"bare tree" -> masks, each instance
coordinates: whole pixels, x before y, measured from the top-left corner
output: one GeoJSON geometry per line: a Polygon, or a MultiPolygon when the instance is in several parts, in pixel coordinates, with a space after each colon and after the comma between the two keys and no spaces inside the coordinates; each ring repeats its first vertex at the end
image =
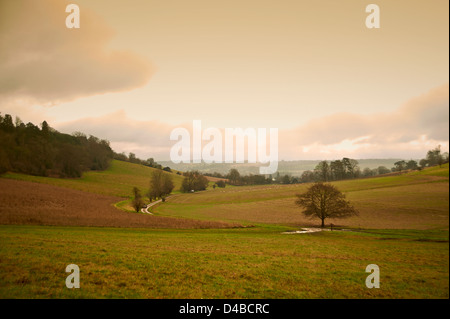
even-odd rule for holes
{"type": "Polygon", "coordinates": [[[297,197],[296,204],[304,209],[303,214],[308,217],[321,219],[321,227],[325,226],[324,222],[326,218],[343,218],[358,215],[358,211],[345,199],[345,195],[334,186],[330,184],[318,183],[311,185],[305,193],[296,195],[297,197]]]}
{"type": "Polygon", "coordinates": [[[142,199],[142,196],[139,189],[136,187],[134,187],[133,190],[133,196],[132,205],[136,212],[139,212],[142,207],[143,207],[144,203],[142,199]]]}
{"type": "Polygon", "coordinates": [[[316,174],[319,178],[319,180],[326,182],[329,180],[330,172],[330,166],[327,161],[321,161],[315,168],[315,170],[314,170],[316,174]]]}
{"type": "Polygon", "coordinates": [[[171,193],[174,187],[174,184],[170,175],[171,174],[161,170],[154,170],[151,176],[150,183],[150,188],[147,194],[151,202],[154,199],[161,198],[164,203],[166,197],[171,193]]]}
{"type": "Polygon", "coordinates": [[[353,178],[357,177],[358,173],[358,168],[359,170],[358,164],[359,164],[357,160],[352,159],[348,158],[343,158],[342,161],[343,164],[349,177],[352,178],[353,178]]]}
{"type": "Polygon", "coordinates": [[[345,168],[343,162],[339,160],[335,160],[330,163],[330,172],[332,176],[332,179],[336,180],[340,180],[345,178],[345,168]]]}

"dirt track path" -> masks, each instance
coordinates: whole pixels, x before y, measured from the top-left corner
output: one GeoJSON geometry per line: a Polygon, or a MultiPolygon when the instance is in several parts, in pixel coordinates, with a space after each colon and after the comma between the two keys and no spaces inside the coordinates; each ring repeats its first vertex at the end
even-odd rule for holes
{"type": "Polygon", "coordinates": [[[161,202],[163,200],[160,200],[153,202],[149,204],[144,208],[141,209],[141,212],[144,213],[153,215],[152,213],[148,211],[149,208],[156,204],[161,202]]]}
{"type": "MultiPolygon", "coordinates": [[[[141,209],[141,212],[148,214],[155,215],[149,211],[148,210],[148,209],[157,204],[162,202],[161,198],[160,200],[158,200],[149,204],[144,208],[141,209]]],[[[167,199],[169,197],[166,197],[166,201],[167,199]]]]}

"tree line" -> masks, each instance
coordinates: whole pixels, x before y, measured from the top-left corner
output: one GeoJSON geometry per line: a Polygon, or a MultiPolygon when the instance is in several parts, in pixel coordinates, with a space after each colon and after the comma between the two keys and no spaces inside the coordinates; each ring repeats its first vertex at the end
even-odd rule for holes
{"type": "MultiPolygon", "coordinates": [[[[343,158],[342,160],[324,161],[319,162],[313,171],[305,171],[299,178],[286,175],[281,175],[278,171],[275,176],[253,175],[241,175],[237,169],[231,169],[228,174],[212,173],[203,174],[198,171],[189,171],[182,174],[184,177],[180,189],[182,193],[202,191],[207,189],[209,182],[206,176],[214,177],[223,179],[216,182],[213,186],[223,188],[228,184],[236,186],[247,185],[276,184],[286,184],[314,182],[316,186],[309,191],[308,196],[316,196],[313,194],[332,194],[336,198],[335,202],[346,209],[331,214],[324,206],[320,208],[320,217],[322,220],[322,228],[324,219],[328,217],[346,217],[357,213],[354,209],[345,202],[339,192],[323,182],[374,176],[406,170],[419,170],[429,166],[440,165],[448,163],[449,159],[448,153],[441,154],[440,146],[427,152],[426,158],[418,162],[413,160],[407,161],[403,160],[395,162],[393,167],[389,169],[384,166],[380,166],[374,169],[367,168],[360,170],[358,161],[350,158],[343,158]]],[[[170,195],[174,188],[172,176],[161,169],[153,172],[150,179],[150,187],[146,195],[148,198],[149,202],[159,199],[163,201],[170,195]]],[[[138,188],[133,187],[133,206],[137,212],[144,206],[143,197],[138,188]]],[[[309,207],[316,217],[318,210],[312,207],[308,201],[310,197],[303,197],[298,195],[299,199],[298,204],[304,207],[309,207]]]]}
{"type": "Polygon", "coordinates": [[[300,182],[324,182],[374,176],[386,174],[393,172],[401,172],[409,170],[420,170],[428,167],[445,164],[449,162],[449,153],[441,153],[440,145],[437,147],[428,151],[425,158],[418,162],[412,159],[408,160],[402,160],[395,162],[393,167],[390,169],[384,166],[372,169],[368,168],[360,169],[358,161],[353,159],[345,158],[341,160],[329,161],[322,161],[315,167],[314,171],[307,171],[303,172],[300,178],[300,182]]]}
{"type": "Polygon", "coordinates": [[[139,158],[135,155],[135,153],[130,152],[127,156],[124,152],[118,153],[114,152],[113,157],[113,159],[128,162],[142,165],[162,170],[169,172],[173,172],[172,171],[170,167],[164,167],[160,164],[155,161],[154,158],[149,158],[145,160],[143,160],[139,158]]]}
{"type": "Polygon", "coordinates": [[[396,172],[400,172],[408,170],[420,170],[430,166],[441,165],[449,162],[449,153],[441,153],[440,145],[437,147],[428,151],[425,158],[418,161],[412,159],[408,160],[402,160],[395,162],[393,168],[388,168],[385,166],[380,166],[376,168],[367,168],[361,169],[357,160],[345,157],[340,160],[328,161],[320,161],[313,170],[307,170],[303,172],[301,176],[292,176],[289,174],[281,174],[278,172],[274,175],[264,176],[266,175],[241,175],[237,169],[231,169],[228,174],[222,174],[217,172],[203,174],[207,176],[226,179],[228,184],[236,186],[249,185],[280,184],[291,184],[317,182],[325,182],[349,179],[362,178],[371,177],[396,172]]]}
{"type": "MultiPolygon", "coordinates": [[[[241,175],[237,169],[231,169],[228,174],[212,173],[204,175],[227,179],[227,183],[234,186],[253,185],[278,184],[294,184],[311,182],[336,180],[348,178],[356,178],[361,176],[361,172],[358,165],[358,161],[348,158],[343,158],[345,159],[330,162],[326,161],[322,161],[317,165],[313,171],[308,170],[303,172],[300,177],[292,176],[289,174],[281,174],[278,172],[274,175],[256,175],[258,174],[241,175]]],[[[380,172],[384,173],[385,171],[390,172],[387,168],[380,167],[380,172]]]]}
{"type": "Polygon", "coordinates": [[[40,176],[67,177],[80,177],[84,171],[95,170],[103,170],[109,167],[110,162],[113,157],[113,152],[108,141],[100,139],[92,135],[88,137],[84,133],[77,132],[72,135],[61,133],[54,129],[45,121],[38,126],[30,122],[25,124],[17,117],[13,120],[10,114],[0,115],[0,174],[9,171],[40,176]]]}
{"type": "Polygon", "coordinates": [[[437,166],[437,165],[441,166],[444,164],[449,162],[449,154],[446,152],[442,153],[441,151],[441,147],[439,144],[437,147],[427,152],[426,157],[420,160],[418,168],[422,169],[426,167],[437,166]]]}
{"type": "MultiPolygon", "coordinates": [[[[217,172],[211,173],[206,173],[203,175],[207,176],[219,178],[226,180],[228,184],[236,186],[251,185],[259,185],[270,184],[273,182],[272,175],[267,176],[263,175],[253,174],[245,175],[241,175],[237,169],[233,168],[226,174],[222,174],[217,172]]],[[[219,181],[214,184],[218,187],[224,187],[225,181],[219,181]]]]}

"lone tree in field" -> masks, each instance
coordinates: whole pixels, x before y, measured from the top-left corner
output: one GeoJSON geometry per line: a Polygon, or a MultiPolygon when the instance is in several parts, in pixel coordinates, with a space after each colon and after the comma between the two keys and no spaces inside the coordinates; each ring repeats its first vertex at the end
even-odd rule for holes
{"type": "Polygon", "coordinates": [[[321,225],[322,229],[325,225],[324,221],[327,218],[343,218],[358,215],[358,211],[345,199],[345,195],[334,186],[330,184],[316,183],[309,188],[304,194],[297,194],[296,204],[303,208],[303,214],[308,217],[313,218],[318,218],[322,221],[321,225]]]}
{"type": "Polygon", "coordinates": [[[181,192],[185,193],[193,191],[200,191],[205,190],[208,186],[209,182],[207,178],[203,175],[197,171],[195,171],[189,172],[191,171],[184,173],[184,177],[180,190],[181,192]]]}
{"type": "Polygon", "coordinates": [[[133,190],[133,196],[132,205],[136,212],[139,212],[142,207],[143,207],[144,203],[142,199],[142,196],[139,189],[136,187],[134,187],[133,190]]]}

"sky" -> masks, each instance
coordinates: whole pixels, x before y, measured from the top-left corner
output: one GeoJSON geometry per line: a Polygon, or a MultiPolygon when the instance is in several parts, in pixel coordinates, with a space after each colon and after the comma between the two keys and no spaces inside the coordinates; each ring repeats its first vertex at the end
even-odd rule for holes
{"type": "Polygon", "coordinates": [[[173,141],[169,140],[171,129],[178,127],[191,128],[193,120],[201,120],[203,127],[230,128],[279,128],[279,159],[290,160],[352,158],[423,158],[428,150],[439,145],[448,152],[449,84],[449,2],[445,0],[424,1],[420,0],[308,0],[238,0],[169,0],[165,1],[139,0],[120,1],[116,0],[0,0],[0,112],[20,117],[24,122],[41,123],[44,119],[61,132],[79,131],[109,140],[115,152],[132,152],[143,159],[153,157],[158,160],[168,160],[173,141]],[[370,2],[380,6],[380,29],[367,29],[365,8],[370,2]],[[66,29],[66,6],[71,2],[80,7],[80,29],[66,29]]]}

